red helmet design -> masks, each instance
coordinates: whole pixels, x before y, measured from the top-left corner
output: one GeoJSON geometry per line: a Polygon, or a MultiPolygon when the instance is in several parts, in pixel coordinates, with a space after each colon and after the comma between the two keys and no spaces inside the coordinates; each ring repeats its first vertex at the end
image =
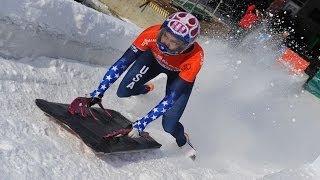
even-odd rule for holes
{"type": "Polygon", "coordinates": [[[178,12],[169,16],[165,21],[162,26],[177,37],[184,42],[188,44],[192,44],[193,43],[200,32],[200,25],[198,19],[193,15],[189,13],[185,12],[178,12]]]}

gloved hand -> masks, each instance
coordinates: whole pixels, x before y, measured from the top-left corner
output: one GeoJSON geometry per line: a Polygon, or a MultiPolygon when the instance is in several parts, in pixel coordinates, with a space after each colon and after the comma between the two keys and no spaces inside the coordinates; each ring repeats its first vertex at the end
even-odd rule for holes
{"type": "Polygon", "coordinates": [[[103,98],[96,97],[92,97],[94,98],[89,98],[90,100],[87,105],[89,107],[90,107],[96,104],[101,103],[102,99],[103,98]]]}
{"type": "Polygon", "coordinates": [[[101,103],[101,98],[99,98],[93,97],[95,98],[87,97],[77,97],[77,98],[72,101],[72,102],[68,107],[68,112],[72,114],[72,115],[76,114],[80,114],[81,116],[86,117],[90,112],[89,107],[90,107],[96,104],[101,103]]]}
{"type": "Polygon", "coordinates": [[[133,127],[132,126],[132,130],[128,133],[128,137],[133,138],[139,138],[140,137],[140,133],[137,128],[133,127]]]}

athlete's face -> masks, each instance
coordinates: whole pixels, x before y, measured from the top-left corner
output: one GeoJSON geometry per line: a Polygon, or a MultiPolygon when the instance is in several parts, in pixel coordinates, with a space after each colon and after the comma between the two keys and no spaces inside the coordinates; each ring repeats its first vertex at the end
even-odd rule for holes
{"type": "Polygon", "coordinates": [[[161,37],[160,40],[160,42],[166,45],[170,50],[174,51],[178,49],[183,46],[184,46],[184,43],[175,37],[170,33],[166,31],[165,31],[161,37]]]}

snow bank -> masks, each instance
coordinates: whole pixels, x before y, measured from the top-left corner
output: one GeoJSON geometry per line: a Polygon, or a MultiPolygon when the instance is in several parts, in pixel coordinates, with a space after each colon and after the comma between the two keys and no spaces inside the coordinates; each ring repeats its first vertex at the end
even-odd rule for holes
{"type": "Polygon", "coordinates": [[[2,0],[0,8],[0,54],[7,57],[14,58],[47,56],[48,57],[60,57],[99,64],[110,64],[109,60],[113,60],[121,55],[127,48],[139,30],[137,26],[125,22],[113,17],[105,15],[82,5],[71,0],[22,0],[18,1],[6,0],[2,0]]]}

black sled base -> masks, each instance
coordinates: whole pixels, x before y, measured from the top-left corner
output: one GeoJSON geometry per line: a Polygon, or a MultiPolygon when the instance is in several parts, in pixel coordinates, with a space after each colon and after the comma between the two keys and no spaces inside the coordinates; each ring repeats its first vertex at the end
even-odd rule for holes
{"type": "Polygon", "coordinates": [[[35,102],[38,107],[47,115],[55,120],[60,125],[76,135],[88,146],[92,148],[96,153],[116,153],[132,151],[137,151],[158,148],[162,146],[146,133],[142,137],[135,139],[130,138],[126,136],[123,136],[110,139],[105,139],[102,137],[116,130],[122,129],[127,127],[132,123],[118,112],[113,110],[108,109],[108,111],[111,115],[111,117],[103,110],[100,108],[91,108],[96,118],[95,120],[90,114],[88,117],[83,117],[79,115],[72,115],[67,112],[68,104],[63,104],[59,103],[51,102],[41,99],[36,99],[35,102]]]}

